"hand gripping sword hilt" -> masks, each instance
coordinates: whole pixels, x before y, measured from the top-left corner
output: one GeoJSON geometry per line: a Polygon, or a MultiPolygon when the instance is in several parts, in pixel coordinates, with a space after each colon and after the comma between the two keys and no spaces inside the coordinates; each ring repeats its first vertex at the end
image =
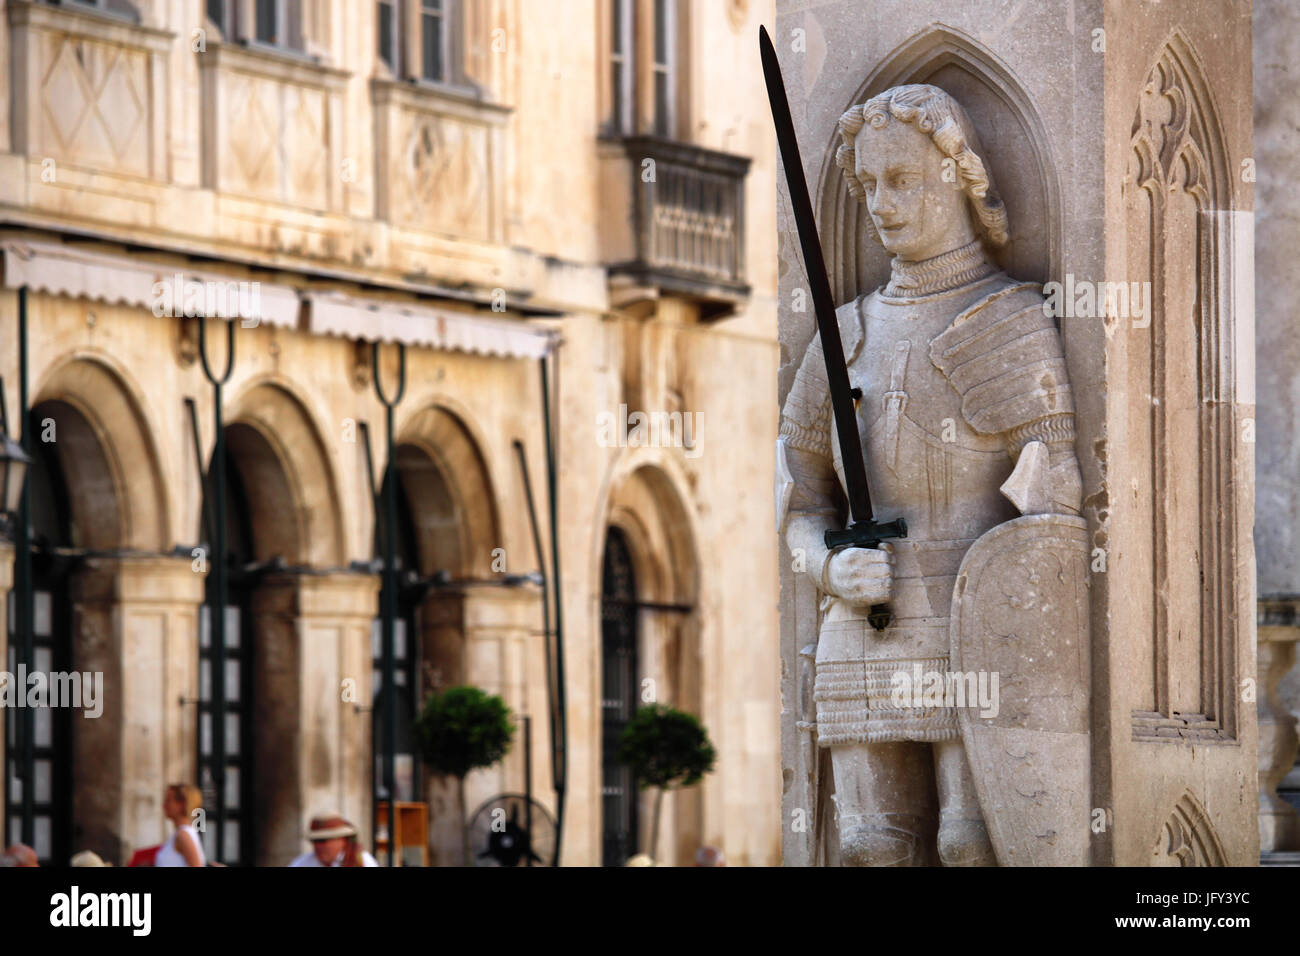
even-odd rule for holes
{"type": "MultiPolygon", "coordinates": [[[[890,522],[879,522],[872,520],[855,522],[849,528],[842,530],[828,529],[824,535],[824,542],[827,548],[834,549],[845,547],[853,547],[877,549],[882,540],[907,537],[907,526],[904,518],[900,517],[890,522]]],[[[867,618],[875,630],[882,631],[888,626],[892,619],[892,612],[888,604],[883,603],[871,606],[867,618]]]]}

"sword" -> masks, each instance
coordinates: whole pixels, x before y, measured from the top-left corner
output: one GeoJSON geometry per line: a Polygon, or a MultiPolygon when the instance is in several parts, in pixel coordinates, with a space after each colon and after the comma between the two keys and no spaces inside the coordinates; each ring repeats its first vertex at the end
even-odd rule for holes
{"type": "MultiPolygon", "coordinates": [[[[853,407],[854,389],[850,386],[835,310],[790,111],[776,53],[765,27],[760,26],[760,54],[781,157],[786,176],[825,360],[829,392],[841,456],[851,520],[850,526],[843,530],[828,529],[823,538],[828,549],[847,546],[877,549],[883,539],[907,537],[906,523],[902,517],[889,522],[878,522],[874,519],[861,444],[853,407]]],[[[887,603],[871,606],[867,619],[877,631],[885,629],[893,615],[887,603]]]]}

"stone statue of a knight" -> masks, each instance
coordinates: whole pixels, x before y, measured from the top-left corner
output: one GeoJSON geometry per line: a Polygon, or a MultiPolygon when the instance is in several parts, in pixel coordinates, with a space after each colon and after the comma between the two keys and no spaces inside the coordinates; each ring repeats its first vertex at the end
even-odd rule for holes
{"type": "MultiPolygon", "coordinates": [[[[1080,474],[1074,450],[1074,409],[1059,332],[1044,309],[1041,286],[1009,278],[989,256],[1008,241],[1008,219],[969,119],[954,98],[933,85],[895,87],[842,114],[837,161],[851,194],[866,204],[870,222],[862,241],[879,241],[893,258],[888,284],[839,307],[837,315],[850,382],[860,393],[855,409],[875,512],[881,520],[904,517],[909,535],[874,548],[826,548],[823,533],[845,525],[843,479],[820,340],[813,336],[785,403],[778,441],[778,505],[785,541],[821,594],[814,692],[816,744],[831,751],[840,862],[846,865],[992,865],[1028,859],[994,847],[963,737],[962,712],[947,699],[899,695],[899,686],[916,676],[939,674],[951,685],[955,584],[974,543],[1012,520],[1038,522],[1018,533],[1030,543],[995,548],[1003,565],[998,600],[1047,612],[1031,624],[1055,617],[1036,587],[1076,587],[1052,569],[1048,586],[1037,582],[1041,568],[1023,564],[1048,525],[1082,535],[1080,474]],[[879,632],[866,621],[869,607],[884,601],[892,606],[892,623],[879,632]],[[1029,596],[1006,598],[1019,587],[1029,596]]],[[[1077,708],[1085,639],[1051,627],[1045,657],[1070,658],[1063,700],[1077,708]]],[[[1060,709],[1033,697],[1038,678],[1004,673],[1001,680],[1027,701],[1002,721],[1014,733],[1046,726],[1032,711],[1060,709]]],[[[984,614],[963,667],[972,667],[984,631],[1006,638],[984,614]]],[[[1041,774],[1050,761],[1020,770],[1041,774]]]]}

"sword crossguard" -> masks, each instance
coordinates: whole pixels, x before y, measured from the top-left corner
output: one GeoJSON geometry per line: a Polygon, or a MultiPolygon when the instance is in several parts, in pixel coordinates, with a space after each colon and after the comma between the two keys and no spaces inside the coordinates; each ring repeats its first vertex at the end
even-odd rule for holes
{"type": "MultiPolygon", "coordinates": [[[[829,529],[824,533],[824,543],[828,548],[855,547],[877,549],[883,540],[907,537],[907,526],[904,518],[900,517],[890,522],[879,522],[872,520],[855,522],[849,528],[841,530],[829,529]]],[[[878,604],[871,607],[868,614],[868,620],[876,631],[883,631],[892,620],[892,611],[888,604],[878,604]]]]}

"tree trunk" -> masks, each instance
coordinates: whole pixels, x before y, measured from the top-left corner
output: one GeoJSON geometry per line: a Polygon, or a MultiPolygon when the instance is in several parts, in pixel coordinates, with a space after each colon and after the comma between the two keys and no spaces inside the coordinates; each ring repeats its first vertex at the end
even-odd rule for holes
{"type": "Polygon", "coordinates": [[[652,828],[649,855],[657,862],[657,850],[662,804],[665,788],[660,786],[657,790],[652,817],[652,828]]]}
{"type": "Polygon", "coordinates": [[[458,777],[458,789],[460,809],[460,817],[462,826],[463,865],[467,867],[472,865],[469,829],[469,821],[467,817],[467,811],[465,781],[465,777],[458,777]]]}

